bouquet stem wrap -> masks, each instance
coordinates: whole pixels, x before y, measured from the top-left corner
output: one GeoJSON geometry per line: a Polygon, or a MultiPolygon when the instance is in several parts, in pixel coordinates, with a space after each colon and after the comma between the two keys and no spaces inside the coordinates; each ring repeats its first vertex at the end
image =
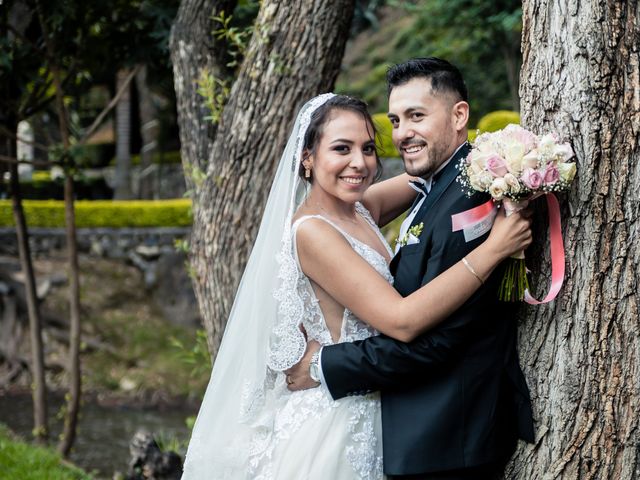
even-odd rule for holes
{"type": "MultiPolygon", "coordinates": [[[[499,287],[498,296],[500,300],[509,302],[522,301],[525,297],[525,292],[529,291],[529,286],[527,276],[527,269],[525,263],[525,257],[524,250],[516,253],[506,260],[506,265],[505,272],[499,287]]],[[[532,198],[516,201],[505,198],[502,203],[505,210],[506,217],[527,207],[532,198]]]]}
{"type": "MultiPolygon", "coordinates": [[[[545,195],[547,200],[550,230],[550,243],[552,270],[552,281],[550,290],[543,300],[537,300],[530,294],[524,251],[516,253],[506,261],[507,265],[498,292],[499,298],[504,301],[524,301],[529,304],[536,305],[550,302],[556,297],[563,283],[565,268],[565,255],[561,230],[561,223],[558,199],[550,193],[545,195]]],[[[508,199],[503,199],[503,205],[507,216],[526,208],[530,201],[541,195],[537,194],[529,198],[518,202],[508,199]]]]}

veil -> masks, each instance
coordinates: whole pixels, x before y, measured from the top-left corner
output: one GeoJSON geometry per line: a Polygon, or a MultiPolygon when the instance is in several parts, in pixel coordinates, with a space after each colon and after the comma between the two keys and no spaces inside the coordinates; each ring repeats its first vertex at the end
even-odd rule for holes
{"type": "Polygon", "coordinates": [[[298,174],[304,139],[313,112],[335,95],[328,92],[309,100],[300,110],[281,158],[269,195],[257,237],[239,286],[206,392],[194,426],[185,461],[182,480],[223,479],[228,478],[239,479],[246,478],[251,445],[269,413],[274,397],[274,388],[278,380],[283,381],[283,375],[277,374],[298,362],[306,350],[306,341],[298,327],[302,318],[303,302],[296,292],[298,277],[297,268],[292,254],[291,221],[296,208],[303,197],[298,174]]]}

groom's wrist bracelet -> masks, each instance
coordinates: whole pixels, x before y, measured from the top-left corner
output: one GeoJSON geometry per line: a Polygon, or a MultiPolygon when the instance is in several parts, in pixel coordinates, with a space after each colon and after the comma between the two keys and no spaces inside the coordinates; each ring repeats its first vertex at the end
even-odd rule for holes
{"type": "Polygon", "coordinates": [[[467,257],[463,257],[462,261],[463,263],[470,273],[476,277],[482,286],[484,282],[480,276],[479,276],[471,265],[466,258],[467,257]]]}

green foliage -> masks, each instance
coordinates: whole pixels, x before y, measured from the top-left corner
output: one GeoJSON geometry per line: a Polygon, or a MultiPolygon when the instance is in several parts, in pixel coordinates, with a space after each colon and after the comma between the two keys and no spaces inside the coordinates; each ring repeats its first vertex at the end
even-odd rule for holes
{"type": "Polygon", "coordinates": [[[393,128],[389,119],[385,113],[380,113],[372,115],[376,130],[376,146],[378,150],[378,155],[381,157],[399,157],[399,154],[392,141],[392,132],[393,128]]]}
{"type": "Polygon", "coordinates": [[[205,105],[211,114],[204,118],[216,124],[220,121],[225,104],[230,92],[230,87],[228,81],[217,77],[210,73],[209,69],[203,69],[200,73],[197,83],[198,87],[197,92],[204,100],[205,105]]]}
{"type": "MultiPolygon", "coordinates": [[[[75,102],[95,84],[112,80],[114,72],[129,65],[145,63],[153,70],[169,71],[168,40],[172,22],[179,5],[177,0],[108,0],[97,2],[84,2],[76,0],[54,0],[36,3],[5,0],[1,10],[11,13],[0,17],[0,66],[1,109],[19,119],[26,118],[46,108],[53,96],[52,81],[52,60],[61,71],[66,95],[65,103],[75,102]],[[40,20],[44,21],[48,35],[47,39],[56,54],[52,57],[46,53],[44,32],[40,20]],[[6,25],[9,21],[22,35],[6,35],[6,25]]],[[[74,137],[80,132],[72,132],[74,137]]]]}
{"type": "Polygon", "coordinates": [[[491,112],[482,117],[478,122],[477,127],[480,132],[494,132],[502,129],[511,124],[520,124],[520,116],[518,112],[506,110],[499,110],[497,111],[491,112]]]}
{"type": "Polygon", "coordinates": [[[353,94],[365,99],[373,111],[387,111],[385,76],[387,67],[414,57],[436,56],[447,59],[459,67],[463,74],[469,90],[471,109],[471,125],[484,114],[495,109],[515,109],[511,92],[517,92],[517,78],[521,60],[520,53],[521,6],[520,0],[502,0],[498,1],[480,0],[387,0],[396,11],[404,10],[406,15],[390,14],[391,20],[381,20],[379,29],[367,32],[354,41],[346,59],[346,66],[337,81],[336,92],[353,94]]]}
{"type": "Polygon", "coordinates": [[[227,65],[228,67],[235,68],[239,66],[244,56],[250,39],[253,33],[254,27],[250,25],[242,27],[232,25],[233,15],[226,15],[223,10],[217,15],[212,16],[212,19],[220,25],[218,29],[214,30],[213,34],[216,39],[226,41],[228,46],[228,53],[232,60],[227,65]]]}
{"type": "Polygon", "coordinates": [[[32,445],[15,437],[4,425],[0,424],[0,478],[27,480],[91,480],[91,477],[80,469],[72,466],[67,462],[63,462],[59,455],[50,449],[32,445]]]}
{"type": "MultiPolygon", "coordinates": [[[[76,225],[79,228],[113,227],[174,227],[191,225],[191,201],[187,199],[174,199],[170,200],[146,201],[141,200],[129,201],[75,201],[76,225]]],[[[64,202],[55,200],[33,201],[24,200],[23,204],[27,223],[29,227],[38,227],[59,228],[64,227],[64,202]]],[[[7,200],[0,200],[0,226],[14,226],[14,222],[11,207],[11,202],[7,200]]]]}
{"type": "Polygon", "coordinates": [[[207,336],[205,330],[198,330],[196,333],[196,342],[192,347],[188,347],[181,341],[174,337],[170,339],[176,353],[176,357],[183,363],[187,365],[191,368],[190,376],[193,378],[200,378],[209,374],[211,370],[212,361],[207,342],[207,336]]]}

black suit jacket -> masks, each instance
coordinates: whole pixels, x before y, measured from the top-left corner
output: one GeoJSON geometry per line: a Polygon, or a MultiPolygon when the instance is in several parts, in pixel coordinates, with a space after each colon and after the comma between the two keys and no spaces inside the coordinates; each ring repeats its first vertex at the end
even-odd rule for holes
{"type": "MultiPolygon", "coordinates": [[[[516,322],[512,305],[497,300],[497,287],[503,272],[499,268],[459,310],[433,329],[407,344],[382,335],[357,342],[332,345],[322,348],[322,370],[328,387],[334,399],[382,389],[383,448],[385,473],[389,475],[409,475],[469,467],[499,460],[511,453],[517,437],[533,442],[533,427],[529,394],[518,360],[516,348],[516,322]]],[[[452,232],[451,216],[484,203],[488,198],[478,193],[469,199],[455,180],[458,173],[457,164],[469,151],[465,145],[443,170],[413,222],[425,224],[419,243],[403,247],[392,261],[391,268],[395,278],[394,286],[404,296],[410,294],[462,259],[485,239],[488,234],[466,243],[462,231],[452,232]]]]}

